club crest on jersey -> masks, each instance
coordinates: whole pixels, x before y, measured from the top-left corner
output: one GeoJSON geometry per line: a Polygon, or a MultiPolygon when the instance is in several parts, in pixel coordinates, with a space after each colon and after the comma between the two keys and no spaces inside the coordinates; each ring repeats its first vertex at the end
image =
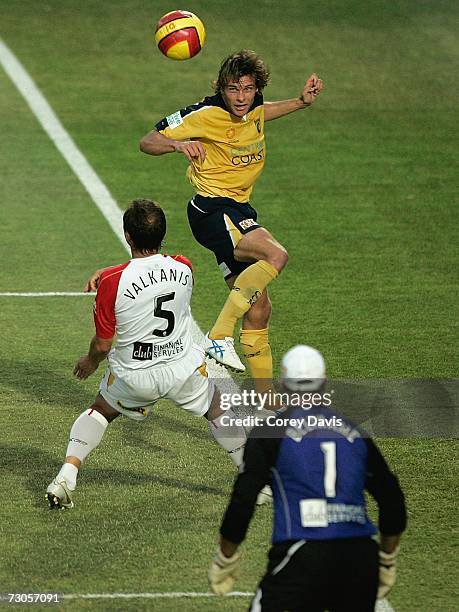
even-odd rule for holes
{"type": "Polygon", "coordinates": [[[238,223],[241,228],[246,230],[253,226],[255,226],[257,225],[256,221],[252,218],[248,218],[243,220],[238,223]]]}

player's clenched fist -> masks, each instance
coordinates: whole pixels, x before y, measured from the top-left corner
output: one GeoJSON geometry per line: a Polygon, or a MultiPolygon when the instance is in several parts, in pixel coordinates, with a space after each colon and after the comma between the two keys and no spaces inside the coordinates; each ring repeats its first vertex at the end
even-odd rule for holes
{"type": "Polygon", "coordinates": [[[202,163],[206,156],[206,152],[204,147],[202,143],[198,141],[185,141],[183,142],[177,141],[174,145],[176,151],[181,153],[185,155],[190,162],[199,159],[202,163]]]}
{"type": "Polygon", "coordinates": [[[230,557],[226,557],[219,547],[209,569],[208,575],[211,588],[217,595],[223,595],[230,592],[239,573],[239,567],[241,554],[237,552],[230,557]]]}
{"type": "Polygon", "coordinates": [[[300,99],[304,105],[308,105],[312,104],[323,88],[323,83],[317,74],[313,73],[306,82],[302,92],[300,95],[300,99]]]}

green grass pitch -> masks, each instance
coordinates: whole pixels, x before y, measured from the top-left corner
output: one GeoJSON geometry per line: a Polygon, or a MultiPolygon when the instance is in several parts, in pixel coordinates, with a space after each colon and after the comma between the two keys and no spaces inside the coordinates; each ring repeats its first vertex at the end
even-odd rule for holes
{"type": "MultiPolygon", "coordinates": [[[[238,48],[253,48],[263,55],[273,71],[266,99],[284,99],[298,94],[306,76],[316,70],[324,80],[326,88],[314,107],[266,125],[268,159],[252,200],[262,222],[290,251],[290,264],[271,290],[274,312],[271,329],[275,364],[287,348],[299,341],[317,346],[325,355],[331,377],[457,378],[457,216],[455,156],[457,105],[452,79],[458,72],[458,43],[452,27],[458,13],[447,0],[430,2],[260,0],[256,3],[191,0],[180,8],[195,11],[206,24],[208,41],[201,54],[189,62],[171,62],[154,49],[153,24],[163,13],[178,7],[136,0],[2,0],[0,34],[32,76],[71,135],[122,208],[134,197],[153,197],[165,207],[169,223],[166,251],[186,254],[193,262],[197,279],[192,311],[202,329],[208,329],[227,293],[212,256],[195,243],[187,226],[185,205],[192,192],[185,178],[186,161],[175,155],[154,159],[138,153],[138,141],[161,117],[206,95],[222,58],[238,48]]],[[[46,486],[62,462],[69,426],[94,397],[102,370],[83,384],[71,377],[74,360],[85,352],[93,330],[90,297],[30,299],[0,297],[2,340],[0,394],[0,591],[66,593],[208,591],[206,572],[233,477],[232,466],[209,437],[204,421],[190,419],[169,404],[161,404],[149,423],[116,422],[82,471],[73,512],[48,512],[43,499],[46,486]]],[[[93,269],[126,260],[126,252],[1,68],[0,291],[79,291],[93,269]]],[[[456,440],[380,440],[406,491],[410,521],[400,556],[398,581],[389,598],[396,611],[453,610],[457,453],[456,440]]],[[[66,610],[243,610],[249,599],[69,601],[59,607],[66,610]]],[[[264,568],[270,533],[270,509],[262,508],[254,519],[244,549],[243,572],[236,589],[252,592],[264,568]]]]}

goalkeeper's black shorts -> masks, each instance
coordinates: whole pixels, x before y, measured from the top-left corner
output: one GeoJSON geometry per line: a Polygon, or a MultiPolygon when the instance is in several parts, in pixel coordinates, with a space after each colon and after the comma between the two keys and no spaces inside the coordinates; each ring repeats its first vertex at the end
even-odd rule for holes
{"type": "Polygon", "coordinates": [[[196,194],[188,204],[188,219],[194,237],[200,244],[213,252],[225,279],[238,275],[253,262],[244,262],[236,261],[234,257],[234,250],[243,235],[261,226],[257,222],[257,211],[248,203],[240,203],[230,198],[222,197],[206,197],[196,194]]]}
{"type": "Polygon", "coordinates": [[[313,541],[292,541],[275,544],[270,550],[267,571],[260,583],[249,610],[267,612],[322,612],[326,610],[330,612],[374,612],[378,583],[379,572],[377,543],[369,537],[313,541]]]}

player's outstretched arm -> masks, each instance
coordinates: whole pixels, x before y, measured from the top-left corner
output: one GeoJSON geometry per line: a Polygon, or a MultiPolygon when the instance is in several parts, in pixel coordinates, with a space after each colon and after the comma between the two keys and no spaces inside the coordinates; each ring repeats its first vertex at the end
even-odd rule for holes
{"type": "Polygon", "coordinates": [[[313,73],[306,82],[299,97],[287,100],[274,102],[265,102],[264,107],[265,121],[269,121],[283,116],[297,110],[311,106],[323,88],[323,83],[317,74],[313,73]]]}
{"type": "Polygon", "coordinates": [[[199,159],[203,162],[207,154],[202,143],[196,140],[186,141],[181,141],[168,138],[156,130],[152,130],[141,139],[140,144],[140,150],[147,154],[156,156],[174,152],[178,152],[184,154],[187,159],[191,162],[199,159]]]}

